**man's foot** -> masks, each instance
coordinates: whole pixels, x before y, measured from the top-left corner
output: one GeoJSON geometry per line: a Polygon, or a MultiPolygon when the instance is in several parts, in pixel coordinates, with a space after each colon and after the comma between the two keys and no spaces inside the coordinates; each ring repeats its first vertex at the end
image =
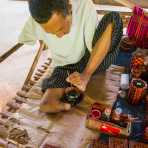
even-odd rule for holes
{"type": "Polygon", "coordinates": [[[57,103],[58,102],[54,103],[50,104],[52,103],[41,103],[40,106],[40,111],[46,113],[57,113],[63,111],[67,111],[71,109],[71,105],[66,103],[59,102],[57,103]]]}
{"type": "Polygon", "coordinates": [[[65,89],[66,88],[54,88],[46,90],[45,94],[43,95],[42,102],[40,105],[40,111],[46,113],[55,113],[63,111],[67,111],[70,110],[71,106],[70,104],[66,103],[60,102],[60,98],[64,95],[65,89]]]}

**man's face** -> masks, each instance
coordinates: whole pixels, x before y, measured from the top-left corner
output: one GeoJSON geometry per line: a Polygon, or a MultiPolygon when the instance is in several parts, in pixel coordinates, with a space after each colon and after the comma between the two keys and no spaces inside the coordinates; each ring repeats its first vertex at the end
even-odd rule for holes
{"type": "Polygon", "coordinates": [[[72,21],[72,19],[71,15],[64,16],[60,13],[55,13],[57,12],[53,13],[52,17],[49,19],[47,23],[45,23],[41,24],[41,27],[48,33],[50,33],[56,35],[58,37],[62,37],[66,34],[70,32],[71,25],[72,21]]]}

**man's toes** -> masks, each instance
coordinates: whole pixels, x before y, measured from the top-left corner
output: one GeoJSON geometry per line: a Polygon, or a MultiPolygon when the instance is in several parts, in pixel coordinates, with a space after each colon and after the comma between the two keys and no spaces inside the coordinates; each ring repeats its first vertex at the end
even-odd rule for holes
{"type": "Polygon", "coordinates": [[[55,112],[67,111],[71,109],[71,105],[67,103],[63,103],[59,102],[61,103],[57,104],[54,106],[55,112]]]}
{"type": "Polygon", "coordinates": [[[66,103],[60,103],[58,104],[51,104],[53,105],[49,104],[40,104],[40,111],[46,113],[57,113],[63,111],[67,111],[71,109],[71,105],[66,103]]]}
{"type": "Polygon", "coordinates": [[[66,111],[70,110],[71,109],[71,105],[67,103],[62,103],[63,105],[63,110],[66,111]]]}

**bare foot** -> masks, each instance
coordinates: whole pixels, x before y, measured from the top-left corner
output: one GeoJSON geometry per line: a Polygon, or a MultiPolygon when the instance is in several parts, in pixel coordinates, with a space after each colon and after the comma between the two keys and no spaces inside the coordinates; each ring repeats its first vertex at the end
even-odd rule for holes
{"type": "Polygon", "coordinates": [[[40,111],[46,113],[57,113],[63,111],[67,111],[71,109],[71,105],[66,103],[58,102],[53,103],[55,102],[50,103],[48,102],[49,103],[44,103],[44,102],[40,104],[40,111]]]}

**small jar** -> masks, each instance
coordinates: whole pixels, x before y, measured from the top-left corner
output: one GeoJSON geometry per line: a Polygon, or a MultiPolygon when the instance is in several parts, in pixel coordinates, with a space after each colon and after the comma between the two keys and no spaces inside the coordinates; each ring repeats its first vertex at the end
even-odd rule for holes
{"type": "Polygon", "coordinates": [[[119,121],[120,121],[120,117],[122,113],[122,109],[121,108],[117,108],[112,112],[111,119],[116,122],[119,121]]]}
{"type": "Polygon", "coordinates": [[[109,121],[110,119],[111,111],[112,111],[110,107],[106,107],[103,112],[101,118],[103,121],[109,121]]]}

